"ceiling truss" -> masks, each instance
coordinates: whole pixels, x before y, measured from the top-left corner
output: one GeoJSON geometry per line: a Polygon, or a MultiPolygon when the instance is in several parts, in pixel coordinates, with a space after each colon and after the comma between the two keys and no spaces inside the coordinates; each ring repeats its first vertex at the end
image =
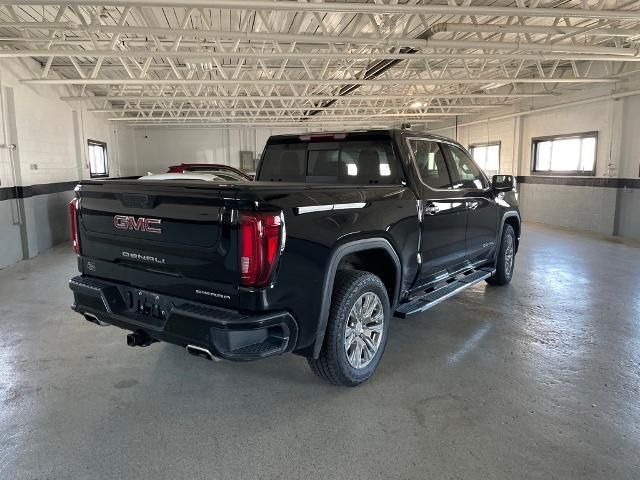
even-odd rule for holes
{"type": "Polygon", "coordinates": [[[425,0],[357,2],[248,1],[176,1],[146,0],[98,2],[92,1],[14,1],[8,4],[0,0],[0,58],[16,58],[28,65],[32,75],[21,80],[26,84],[58,86],[65,101],[86,103],[89,110],[116,121],[137,124],[189,125],[346,126],[391,125],[406,121],[428,123],[476,113],[527,99],[583,89],[595,84],[617,88],[635,74],[640,57],[640,1],[456,0],[440,3],[425,0]]]}

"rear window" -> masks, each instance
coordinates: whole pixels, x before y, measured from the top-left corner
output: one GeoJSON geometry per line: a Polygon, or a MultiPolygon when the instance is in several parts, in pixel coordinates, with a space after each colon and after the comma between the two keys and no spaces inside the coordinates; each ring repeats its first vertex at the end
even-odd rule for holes
{"type": "Polygon", "coordinates": [[[260,167],[258,179],[262,181],[273,181],[315,183],[374,184],[386,185],[399,184],[401,180],[400,166],[393,154],[390,142],[380,141],[346,141],[335,142],[297,143],[267,145],[260,167]]]}

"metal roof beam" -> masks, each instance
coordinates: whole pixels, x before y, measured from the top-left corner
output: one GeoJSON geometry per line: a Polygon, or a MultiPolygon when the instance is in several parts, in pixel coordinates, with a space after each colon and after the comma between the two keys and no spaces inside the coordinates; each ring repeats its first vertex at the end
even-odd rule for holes
{"type": "Polygon", "coordinates": [[[248,52],[197,52],[189,51],[163,52],[144,50],[109,51],[101,50],[42,50],[0,50],[0,58],[41,58],[56,57],[79,58],[98,58],[102,57],[115,58],[179,58],[188,59],[193,58],[205,60],[210,58],[247,59],[267,59],[294,60],[311,59],[334,60],[389,60],[402,59],[411,61],[438,60],[518,60],[522,59],[533,61],[602,61],[625,62],[640,62],[640,56],[590,54],[576,54],[572,55],[562,54],[505,53],[501,54],[492,53],[482,54],[461,54],[436,52],[408,54],[370,53],[347,53],[337,52],[333,53],[317,52],[302,53],[298,52],[289,53],[267,52],[262,53],[248,52]]]}
{"type": "MultiPolygon", "coordinates": [[[[167,7],[270,11],[278,11],[342,13],[387,14],[422,15],[451,15],[503,17],[524,17],[600,19],[619,20],[640,20],[640,11],[636,10],[585,8],[589,3],[581,2],[582,8],[559,8],[512,6],[472,6],[465,3],[461,5],[423,4],[397,4],[341,2],[312,2],[257,0],[187,0],[183,2],[166,0],[107,0],[106,4],[118,7],[134,6],[139,7],[167,7]]],[[[105,6],[105,0],[10,0],[0,0],[0,5],[24,6],[45,5],[59,5],[63,3],[70,6],[105,6]]]]}
{"type": "MultiPolygon", "coordinates": [[[[338,108],[319,108],[307,106],[271,107],[263,107],[258,110],[262,112],[278,112],[295,111],[306,112],[311,108],[318,109],[324,112],[341,112],[354,110],[360,112],[371,112],[395,110],[412,110],[406,115],[413,115],[421,113],[439,113],[437,112],[427,112],[431,110],[478,110],[498,107],[503,105],[475,105],[471,104],[459,105],[436,105],[426,106],[422,108],[413,108],[406,104],[404,105],[386,105],[375,107],[365,106],[361,107],[351,106],[346,106],[338,108]]],[[[252,113],[258,111],[256,108],[243,108],[210,106],[207,108],[182,108],[178,106],[170,107],[145,107],[135,108],[131,107],[121,108],[88,109],[87,111],[95,113],[113,113],[166,112],[170,111],[177,112],[193,112],[197,111],[203,113],[232,112],[252,113]]]]}
{"type": "MultiPolygon", "coordinates": [[[[463,49],[501,50],[555,53],[555,52],[597,54],[640,55],[640,49],[625,47],[612,47],[588,45],[576,45],[572,43],[538,43],[498,41],[438,40],[432,38],[364,37],[353,37],[318,35],[263,32],[241,32],[145,27],[136,27],[100,25],[91,25],[85,28],[87,33],[130,34],[137,34],[145,36],[175,36],[177,41],[184,37],[234,40],[279,42],[284,43],[302,43],[328,45],[373,45],[377,47],[399,48],[408,47],[419,49],[436,49],[440,48],[463,49]]],[[[173,51],[178,50],[174,43],[173,51]]],[[[49,42],[47,38],[42,42],[49,42]]]]}
{"type": "MultiPolygon", "coordinates": [[[[459,116],[471,114],[477,112],[439,112],[417,113],[398,113],[372,114],[367,116],[368,119],[383,118],[421,118],[440,117],[459,116]]],[[[200,117],[177,117],[175,119],[201,121],[202,119],[239,120],[243,119],[254,120],[273,120],[273,117],[265,116],[237,116],[227,115],[219,116],[212,113],[212,115],[200,117]]],[[[362,114],[340,114],[323,117],[311,117],[314,119],[324,120],[329,119],[335,120],[348,119],[362,119],[362,114]]],[[[141,117],[128,116],[108,118],[112,121],[122,121],[135,120],[141,117]]],[[[307,114],[298,114],[294,115],[288,115],[279,118],[293,119],[295,120],[307,118],[307,114]]],[[[153,116],[148,116],[144,119],[148,119],[159,118],[153,116]]],[[[159,109],[157,113],[163,113],[159,109]]]]}
{"type": "MultiPolygon", "coordinates": [[[[525,93],[481,94],[423,94],[416,93],[409,95],[358,95],[352,96],[318,95],[303,95],[293,96],[289,95],[268,97],[272,100],[285,101],[308,100],[328,100],[337,99],[342,101],[357,100],[403,100],[420,99],[424,100],[431,99],[491,99],[545,97],[555,96],[551,93],[525,93]]],[[[160,96],[138,95],[112,95],[108,96],[63,96],[60,100],[71,101],[127,101],[146,102],[169,101],[206,101],[237,100],[258,101],[263,100],[267,97],[254,95],[222,96],[160,96]]]]}
{"type": "Polygon", "coordinates": [[[480,85],[484,84],[501,85],[513,84],[578,83],[613,83],[619,81],[614,78],[549,78],[428,78],[367,80],[351,79],[321,79],[283,80],[268,79],[250,80],[210,79],[212,78],[198,79],[96,79],[80,78],[46,79],[32,78],[19,81],[24,84],[57,85],[139,85],[143,86],[156,85],[263,85],[289,86],[294,85],[344,85],[389,86],[406,85],[410,86],[421,85],[440,85],[463,84],[480,85]]]}

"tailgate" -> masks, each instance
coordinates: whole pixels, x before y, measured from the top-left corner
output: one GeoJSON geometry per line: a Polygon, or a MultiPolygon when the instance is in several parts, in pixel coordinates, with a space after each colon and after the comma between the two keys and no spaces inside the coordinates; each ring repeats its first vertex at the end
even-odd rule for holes
{"type": "Polygon", "coordinates": [[[118,182],[88,183],[79,186],[79,230],[83,272],[89,275],[111,279],[161,293],[172,294],[207,302],[229,305],[235,297],[239,279],[236,230],[231,222],[236,192],[231,188],[172,186],[147,183],[118,182]]]}

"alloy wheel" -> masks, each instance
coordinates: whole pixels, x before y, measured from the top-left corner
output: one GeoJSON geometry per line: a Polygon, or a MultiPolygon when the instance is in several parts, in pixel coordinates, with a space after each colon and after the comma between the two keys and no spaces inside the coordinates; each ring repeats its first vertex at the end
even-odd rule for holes
{"type": "Polygon", "coordinates": [[[365,368],[374,358],[379,349],[382,339],[384,324],[384,310],[380,298],[374,292],[366,292],[358,298],[351,309],[345,326],[344,343],[345,352],[350,365],[354,368],[359,369],[365,368]]]}

